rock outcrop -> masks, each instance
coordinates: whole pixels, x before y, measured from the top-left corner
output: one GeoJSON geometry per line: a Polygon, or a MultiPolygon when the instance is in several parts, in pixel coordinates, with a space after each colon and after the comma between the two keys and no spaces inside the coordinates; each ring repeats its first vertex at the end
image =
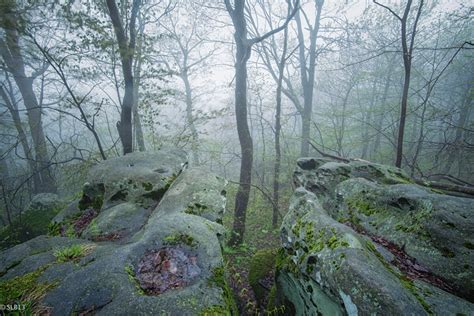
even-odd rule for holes
{"type": "Polygon", "coordinates": [[[361,161],[344,163],[315,158],[301,158],[294,175],[295,190],[288,213],[284,219],[281,230],[283,247],[278,256],[276,278],[278,299],[285,303],[288,314],[305,315],[431,315],[474,315],[474,215],[474,199],[448,195],[414,184],[406,174],[399,169],[361,161]]]}
{"type": "Polygon", "coordinates": [[[92,168],[83,190],[81,199],[71,204],[56,216],[50,226],[49,236],[44,235],[4,251],[0,256],[0,301],[4,304],[21,303],[35,312],[43,312],[53,315],[189,315],[221,313],[227,314],[235,307],[230,290],[225,281],[223,263],[219,238],[224,234],[221,219],[225,205],[225,180],[205,171],[197,169],[186,169],[186,154],[178,150],[163,149],[155,153],[134,153],[108,160],[92,168]],[[24,291],[18,290],[19,283],[24,287],[24,291]]]}

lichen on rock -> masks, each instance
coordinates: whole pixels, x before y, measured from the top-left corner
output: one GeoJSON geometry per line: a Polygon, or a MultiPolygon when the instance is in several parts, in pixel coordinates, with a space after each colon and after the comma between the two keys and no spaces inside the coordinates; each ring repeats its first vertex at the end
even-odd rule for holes
{"type": "Polygon", "coordinates": [[[37,281],[56,285],[45,290],[38,304],[46,307],[51,315],[81,314],[112,315],[122,314],[137,315],[157,315],[169,313],[179,315],[195,315],[217,309],[230,314],[233,300],[231,291],[222,282],[215,283],[217,269],[223,268],[220,240],[224,230],[221,223],[226,198],[222,194],[225,189],[226,181],[208,172],[197,169],[186,169],[186,154],[180,150],[164,148],[155,153],[132,153],[120,158],[110,159],[93,167],[79,201],[75,201],[57,215],[50,226],[50,236],[43,235],[0,253],[0,282],[8,282],[45,266],[37,281]],[[200,214],[190,214],[185,211],[194,203],[199,203],[204,211],[200,214]]]}
{"type": "Polygon", "coordinates": [[[299,160],[294,175],[295,190],[281,228],[282,247],[277,264],[277,300],[285,303],[291,314],[353,315],[380,314],[400,315],[405,314],[470,314],[474,312],[474,271],[471,263],[474,259],[474,253],[466,244],[474,234],[474,220],[469,213],[474,204],[472,199],[437,194],[431,190],[412,183],[409,177],[400,169],[363,161],[335,162],[317,158],[304,158],[299,160]]]}

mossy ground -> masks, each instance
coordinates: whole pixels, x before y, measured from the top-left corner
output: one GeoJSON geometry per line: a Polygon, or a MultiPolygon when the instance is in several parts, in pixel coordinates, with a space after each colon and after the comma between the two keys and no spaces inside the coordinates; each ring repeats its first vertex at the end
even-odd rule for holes
{"type": "MultiPolygon", "coordinates": [[[[228,264],[227,268],[231,277],[228,281],[230,286],[234,292],[240,312],[252,315],[259,313],[262,314],[274,314],[277,309],[273,306],[264,310],[258,307],[254,292],[249,281],[249,273],[253,256],[260,250],[265,249],[275,249],[280,247],[279,232],[281,221],[280,217],[276,230],[272,228],[272,204],[257,190],[252,188],[247,211],[246,231],[243,244],[237,248],[224,247],[224,256],[228,264]]],[[[232,184],[228,186],[227,193],[227,210],[224,216],[223,223],[229,232],[232,229],[234,205],[237,186],[232,184]]],[[[280,208],[280,212],[284,215],[288,209],[289,203],[289,199],[292,193],[291,188],[281,191],[280,208]]],[[[265,295],[268,296],[272,292],[265,288],[265,295]]]]}
{"type": "Polygon", "coordinates": [[[46,293],[57,285],[53,283],[40,283],[37,281],[40,275],[47,269],[49,265],[46,265],[32,272],[11,279],[0,283],[0,302],[4,305],[10,305],[17,304],[17,306],[21,306],[23,310],[20,312],[11,313],[11,315],[40,315],[44,308],[40,303],[46,293]]]}
{"type": "Polygon", "coordinates": [[[49,224],[52,218],[61,211],[63,206],[58,206],[58,207],[32,211],[24,213],[21,217],[17,217],[13,220],[11,225],[6,226],[0,230],[0,250],[8,248],[26,241],[40,235],[48,233],[49,224]]]}

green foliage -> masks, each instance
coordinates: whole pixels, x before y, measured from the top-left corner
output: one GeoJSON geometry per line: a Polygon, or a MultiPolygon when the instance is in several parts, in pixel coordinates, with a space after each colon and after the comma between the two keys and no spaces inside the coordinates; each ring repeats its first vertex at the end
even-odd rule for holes
{"type": "Polygon", "coordinates": [[[215,315],[211,313],[219,311],[224,313],[219,315],[238,315],[238,309],[231,289],[228,285],[226,279],[224,266],[214,268],[212,276],[208,280],[209,286],[216,286],[221,288],[223,292],[223,299],[225,303],[225,306],[214,306],[201,312],[201,315],[215,315]]]}
{"type": "Polygon", "coordinates": [[[53,208],[44,208],[36,210],[28,210],[20,217],[15,218],[12,222],[12,224],[2,228],[0,231],[0,249],[5,249],[26,241],[42,234],[47,234],[51,219],[62,210],[62,206],[53,208]]]}
{"type": "Polygon", "coordinates": [[[46,293],[57,285],[53,283],[38,283],[37,280],[42,273],[50,266],[46,265],[37,270],[0,283],[0,301],[2,305],[12,304],[27,305],[24,314],[27,315],[36,314],[35,312],[39,307],[40,302],[46,293]]]}
{"type": "Polygon", "coordinates": [[[182,234],[167,235],[164,239],[165,244],[172,245],[177,245],[182,244],[186,245],[190,247],[196,247],[197,243],[193,237],[189,235],[180,233],[182,234]]]}
{"type": "Polygon", "coordinates": [[[136,280],[136,275],[134,269],[132,265],[126,265],[124,268],[124,269],[127,274],[130,281],[134,286],[138,294],[143,295],[145,295],[145,293],[141,287],[137,279],[136,280]]]}
{"type": "Polygon", "coordinates": [[[55,251],[54,252],[53,254],[56,258],[57,262],[77,261],[80,258],[85,256],[89,253],[91,252],[94,247],[93,245],[76,244],[68,247],[64,247],[55,251]]]}
{"type": "Polygon", "coordinates": [[[264,301],[266,290],[260,285],[259,281],[268,275],[275,267],[275,257],[277,253],[278,249],[274,248],[275,249],[263,249],[256,252],[250,261],[250,265],[248,279],[249,283],[253,290],[255,294],[257,301],[261,303],[264,301]]]}

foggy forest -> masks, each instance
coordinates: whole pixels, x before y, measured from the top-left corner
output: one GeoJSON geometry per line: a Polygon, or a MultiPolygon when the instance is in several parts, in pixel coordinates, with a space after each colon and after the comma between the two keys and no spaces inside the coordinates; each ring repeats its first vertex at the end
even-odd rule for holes
{"type": "Polygon", "coordinates": [[[9,315],[474,315],[474,2],[456,0],[0,0],[0,314],[9,315]]]}

